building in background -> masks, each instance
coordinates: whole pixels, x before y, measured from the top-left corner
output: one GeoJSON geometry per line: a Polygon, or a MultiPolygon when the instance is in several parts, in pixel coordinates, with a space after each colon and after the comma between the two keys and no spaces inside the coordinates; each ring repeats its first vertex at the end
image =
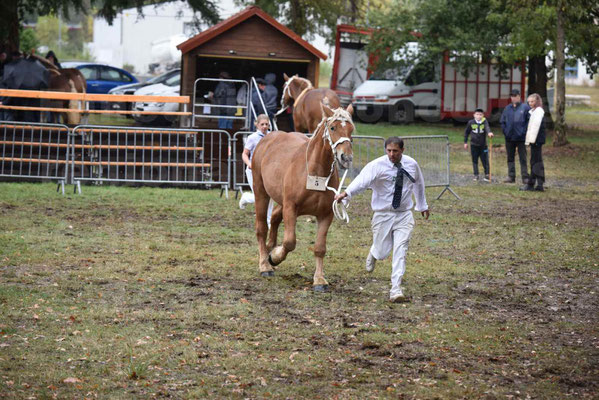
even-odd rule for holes
{"type": "Polygon", "coordinates": [[[583,86],[595,86],[595,80],[591,78],[590,74],[587,71],[587,67],[582,60],[571,60],[566,63],[565,79],[567,85],[583,86]]]}
{"type": "MultiPolygon", "coordinates": [[[[127,9],[118,14],[110,26],[104,18],[95,18],[93,25],[93,42],[89,44],[90,53],[96,62],[109,64],[121,68],[126,65],[134,66],[134,73],[142,75],[159,73],[177,66],[181,58],[181,53],[175,46],[198,33],[194,20],[194,13],[186,1],[177,1],[156,5],[144,6],[142,10],[143,18],[136,8],[127,9]]],[[[241,8],[234,5],[232,0],[220,1],[221,13],[221,18],[226,18],[241,8]]]]}

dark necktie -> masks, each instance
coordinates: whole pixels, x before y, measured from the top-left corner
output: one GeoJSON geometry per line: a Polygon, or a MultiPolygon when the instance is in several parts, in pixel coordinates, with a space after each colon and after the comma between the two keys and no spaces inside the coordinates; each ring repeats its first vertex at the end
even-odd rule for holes
{"type": "Polygon", "coordinates": [[[407,171],[403,169],[401,163],[397,163],[396,165],[398,169],[396,178],[395,183],[395,190],[393,196],[392,205],[393,209],[397,209],[401,202],[402,193],[403,189],[403,175],[407,176],[411,182],[415,182],[415,180],[407,171]]]}

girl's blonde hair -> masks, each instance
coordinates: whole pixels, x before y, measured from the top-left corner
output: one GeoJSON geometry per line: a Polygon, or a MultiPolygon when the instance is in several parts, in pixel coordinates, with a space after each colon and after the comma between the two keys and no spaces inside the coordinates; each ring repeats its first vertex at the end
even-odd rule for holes
{"type": "Polygon", "coordinates": [[[528,96],[528,99],[532,98],[535,99],[535,107],[543,107],[543,101],[541,97],[538,93],[533,93],[528,96]]]}
{"type": "Polygon", "coordinates": [[[266,120],[270,123],[268,116],[265,114],[259,114],[256,118],[255,125],[256,127],[261,120],[266,120]]]}

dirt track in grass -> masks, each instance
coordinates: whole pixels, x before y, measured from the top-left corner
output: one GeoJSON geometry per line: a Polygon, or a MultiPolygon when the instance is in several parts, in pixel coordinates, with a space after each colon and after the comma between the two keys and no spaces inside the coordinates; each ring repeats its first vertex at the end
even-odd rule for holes
{"type": "MultiPolygon", "coordinates": [[[[198,191],[166,192],[165,199],[142,200],[121,201],[136,193],[125,187],[99,201],[92,196],[68,200],[52,199],[0,200],[0,217],[4,229],[0,292],[1,398],[81,397],[132,398],[529,398],[596,398],[599,392],[598,274],[596,245],[599,208],[591,195],[552,191],[543,194],[518,192],[516,186],[468,185],[455,188],[464,200],[456,201],[448,195],[432,204],[433,216],[427,223],[419,217],[410,248],[405,284],[413,302],[401,305],[387,303],[390,261],[379,262],[371,275],[362,270],[370,239],[368,195],[352,201],[350,226],[335,223],[330,232],[325,273],[332,287],[329,293],[312,292],[313,260],[309,250],[316,226],[303,217],[298,225],[298,247],[270,279],[259,278],[251,211],[240,212],[235,203],[198,191]],[[64,382],[67,378],[80,380],[74,384],[64,382]]],[[[103,188],[93,188],[101,196],[103,188]]]]}

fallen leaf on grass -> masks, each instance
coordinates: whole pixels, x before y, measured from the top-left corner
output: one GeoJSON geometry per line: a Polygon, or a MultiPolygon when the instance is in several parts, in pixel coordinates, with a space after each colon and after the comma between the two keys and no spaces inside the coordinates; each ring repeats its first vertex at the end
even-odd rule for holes
{"type": "Polygon", "coordinates": [[[83,381],[75,377],[68,377],[70,378],[65,378],[63,381],[63,383],[82,383],[83,381]]]}

